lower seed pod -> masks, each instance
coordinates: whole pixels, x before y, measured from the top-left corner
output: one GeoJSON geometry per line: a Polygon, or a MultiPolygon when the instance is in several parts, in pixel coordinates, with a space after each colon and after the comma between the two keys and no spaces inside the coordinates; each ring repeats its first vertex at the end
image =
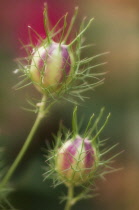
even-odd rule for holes
{"type": "Polygon", "coordinates": [[[53,42],[49,44],[39,47],[33,55],[30,69],[30,73],[32,81],[34,82],[38,90],[39,89],[42,93],[42,89],[49,88],[50,93],[55,91],[61,87],[63,82],[68,82],[69,80],[69,75],[71,74],[73,67],[73,56],[66,45],[60,44],[53,42]]]}
{"type": "Polygon", "coordinates": [[[56,161],[56,170],[59,174],[61,179],[63,180],[65,184],[70,185],[68,184],[76,185],[80,185],[89,181],[93,176],[94,172],[96,168],[97,157],[96,156],[96,151],[94,147],[93,149],[91,142],[87,139],[83,139],[79,136],[78,136],[73,140],[69,140],[65,143],[63,145],[59,150],[57,154],[56,161]]]}

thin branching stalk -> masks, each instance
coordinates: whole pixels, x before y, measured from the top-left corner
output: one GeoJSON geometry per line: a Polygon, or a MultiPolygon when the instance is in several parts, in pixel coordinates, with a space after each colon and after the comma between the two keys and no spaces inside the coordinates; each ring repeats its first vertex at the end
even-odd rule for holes
{"type": "Polygon", "coordinates": [[[23,146],[20,151],[15,160],[11,166],[1,182],[0,186],[3,187],[5,186],[11,177],[21,161],[33,139],[33,137],[37,129],[40,124],[41,121],[44,117],[46,112],[44,111],[45,109],[46,100],[46,96],[44,95],[43,94],[42,100],[40,104],[40,105],[37,117],[31,130],[23,146]]]}
{"type": "Polygon", "coordinates": [[[73,202],[74,193],[74,189],[73,185],[69,185],[68,187],[68,191],[67,202],[65,206],[65,209],[63,210],[71,210],[72,204],[73,206],[72,200],[73,202]]]}

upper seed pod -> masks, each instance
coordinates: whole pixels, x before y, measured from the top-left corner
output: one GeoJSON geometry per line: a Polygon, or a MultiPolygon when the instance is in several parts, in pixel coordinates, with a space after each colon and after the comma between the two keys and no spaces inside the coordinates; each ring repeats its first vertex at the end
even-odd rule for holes
{"type": "Polygon", "coordinates": [[[24,79],[17,84],[15,88],[17,89],[25,87],[33,83],[38,90],[43,94],[47,95],[47,98],[52,98],[57,100],[63,97],[65,99],[74,103],[76,103],[76,97],[80,98],[83,101],[85,97],[81,94],[103,83],[103,79],[98,81],[97,77],[92,74],[91,69],[88,64],[95,56],[85,59],[81,59],[81,50],[87,46],[82,46],[84,38],[82,38],[83,35],[89,27],[93,20],[93,18],[88,21],[87,25],[84,18],[79,29],[79,31],[73,39],[70,38],[72,31],[73,26],[75,22],[78,12],[78,7],[75,8],[74,14],[68,25],[67,22],[67,13],[61,18],[57,22],[54,27],[50,27],[48,13],[48,8],[45,2],[43,16],[44,14],[44,28],[46,35],[44,40],[30,25],[28,28],[30,43],[26,45],[23,44],[23,48],[27,51],[28,56],[24,58],[18,59],[19,63],[19,70],[21,70],[24,79]],[[96,79],[97,81],[92,84],[90,82],[90,78],[96,79]],[[38,40],[39,44],[36,46],[34,42],[34,38],[38,40]],[[59,30],[60,22],[63,21],[63,26],[59,30]],[[65,92],[69,96],[65,98],[65,92]],[[31,37],[34,33],[35,37],[31,37]],[[58,40],[56,44],[54,40],[58,40]],[[28,82],[28,78],[32,80],[28,82]],[[60,39],[58,39],[57,34],[60,39]]]}
{"type": "Polygon", "coordinates": [[[68,140],[59,150],[56,159],[56,169],[60,176],[67,185],[71,184],[74,185],[80,185],[89,181],[92,177],[96,168],[97,158],[96,152],[95,148],[93,148],[91,143],[92,142],[87,139],[83,139],[79,136],[78,136],[73,140],[68,140]]]}
{"type": "Polygon", "coordinates": [[[70,81],[69,76],[72,72],[73,66],[74,61],[73,56],[67,45],[55,43],[56,42],[52,42],[52,43],[39,47],[33,55],[30,70],[31,78],[32,80],[35,84],[37,88],[41,91],[45,90],[45,88],[49,88],[49,91],[53,92],[60,88],[63,82],[67,82],[70,81]]]}

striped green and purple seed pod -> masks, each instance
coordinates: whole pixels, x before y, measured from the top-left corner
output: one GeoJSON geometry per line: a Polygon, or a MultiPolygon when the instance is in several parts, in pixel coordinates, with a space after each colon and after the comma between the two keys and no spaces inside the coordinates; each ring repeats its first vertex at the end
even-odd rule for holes
{"type": "Polygon", "coordinates": [[[73,140],[69,140],[65,143],[63,145],[59,150],[56,159],[56,169],[59,174],[61,178],[67,185],[72,183],[74,185],[80,185],[83,183],[85,183],[91,179],[93,175],[95,169],[97,157],[96,156],[96,152],[95,148],[93,148],[90,140],[81,138],[82,137],[78,136],[73,140]]]}
{"type": "Polygon", "coordinates": [[[67,45],[60,44],[58,43],[52,42],[52,43],[46,46],[42,46],[37,49],[32,58],[32,60],[30,70],[31,78],[33,82],[42,88],[49,88],[49,90],[54,91],[55,91],[60,88],[63,82],[67,82],[68,83],[73,67],[74,63],[73,55],[67,46],[67,45]]]}

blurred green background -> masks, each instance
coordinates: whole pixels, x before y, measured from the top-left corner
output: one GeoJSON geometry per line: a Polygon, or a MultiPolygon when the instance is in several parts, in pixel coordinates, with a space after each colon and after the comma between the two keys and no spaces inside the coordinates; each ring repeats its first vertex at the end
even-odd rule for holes
{"type": "MultiPolygon", "coordinates": [[[[83,116],[84,122],[83,127],[87,124],[88,119],[92,113],[98,114],[101,107],[106,106],[106,114],[111,111],[112,115],[108,125],[101,136],[102,139],[110,137],[109,145],[119,142],[119,146],[113,153],[123,150],[126,151],[116,159],[115,168],[123,167],[123,170],[107,176],[107,180],[98,182],[98,186],[100,195],[93,199],[81,201],[72,210],[82,210],[86,209],[91,210],[138,210],[139,208],[139,120],[139,26],[139,2],[136,0],[72,0],[68,1],[60,0],[48,0],[49,14],[52,24],[56,23],[60,17],[68,11],[70,17],[73,13],[75,6],[79,6],[79,14],[74,28],[77,29],[84,16],[96,18],[93,23],[86,33],[86,42],[95,44],[91,49],[84,51],[83,57],[86,57],[110,50],[110,54],[94,62],[98,62],[108,61],[107,65],[98,69],[98,71],[108,71],[104,85],[87,94],[91,98],[80,105],[78,113],[79,119],[83,116]]],[[[13,73],[17,66],[13,59],[25,55],[21,47],[19,40],[20,38],[26,45],[29,41],[27,27],[30,24],[42,37],[44,36],[43,21],[43,0],[0,0],[0,70],[1,74],[0,79],[0,144],[5,147],[5,151],[7,163],[11,164],[18,153],[35,119],[35,115],[29,112],[25,112],[21,108],[27,105],[26,98],[33,97],[40,97],[34,87],[29,87],[15,92],[14,87],[18,80],[18,76],[13,73]]],[[[71,129],[71,118],[73,105],[62,102],[55,106],[47,119],[43,121],[35,135],[33,142],[19,167],[13,177],[11,183],[14,184],[15,190],[10,197],[11,202],[17,209],[24,210],[40,210],[63,209],[63,204],[59,206],[59,196],[67,191],[64,187],[60,186],[55,189],[51,187],[51,181],[42,182],[42,177],[44,160],[41,148],[45,146],[45,141],[53,141],[52,133],[57,133],[59,125],[61,119],[67,127],[71,129]]]]}

